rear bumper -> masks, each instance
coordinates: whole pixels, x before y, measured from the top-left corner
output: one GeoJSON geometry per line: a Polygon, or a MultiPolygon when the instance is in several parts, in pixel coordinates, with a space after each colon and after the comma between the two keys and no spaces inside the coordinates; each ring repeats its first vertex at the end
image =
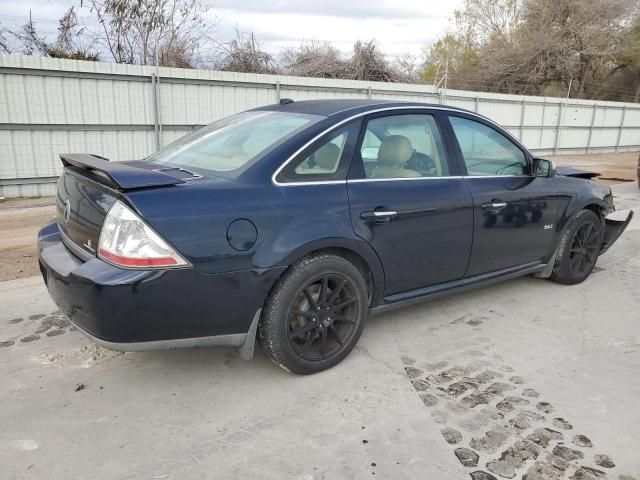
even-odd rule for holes
{"type": "Polygon", "coordinates": [[[49,293],[62,312],[76,325],[98,343],[110,349],[127,351],[211,345],[242,346],[271,286],[283,269],[247,271],[219,274],[203,274],[194,267],[168,270],[131,270],[121,269],[96,258],[85,261],[78,258],[63,243],[55,220],[44,227],[38,234],[38,247],[40,268],[49,293]]]}
{"type": "Polygon", "coordinates": [[[634,213],[633,210],[630,210],[625,220],[617,220],[607,217],[605,218],[603,239],[600,254],[605,253],[615,242],[625,230],[633,217],[634,213]]]}

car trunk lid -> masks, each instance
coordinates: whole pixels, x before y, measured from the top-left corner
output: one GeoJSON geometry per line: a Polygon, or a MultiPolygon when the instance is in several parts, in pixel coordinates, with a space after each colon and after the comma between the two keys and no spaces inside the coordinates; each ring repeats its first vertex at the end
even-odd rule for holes
{"type": "Polygon", "coordinates": [[[61,158],[64,168],[57,186],[56,214],[59,227],[65,242],[70,249],[81,256],[91,255],[95,256],[101,228],[110,206],[127,191],[142,189],[172,187],[191,179],[200,178],[200,176],[179,168],[161,167],[145,161],[111,162],[99,156],[86,154],[62,154],[61,158]]]}

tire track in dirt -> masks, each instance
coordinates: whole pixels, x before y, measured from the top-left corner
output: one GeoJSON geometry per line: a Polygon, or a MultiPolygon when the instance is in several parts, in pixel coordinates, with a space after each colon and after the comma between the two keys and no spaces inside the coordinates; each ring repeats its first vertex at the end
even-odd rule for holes
{"type": "MultiPolygon", "coordinates": [[[[520,478],[524,480],[557,480],[563,478],[574,480],[588,480],[609,478],[607,470],[616,466],[609,454],[594,452],[593,443],[585,434],[575,432],[573,422],[556,413],[553,405],[522,377],[515,374],[513,368],[496,360],[485,360],[482,352],[474,352],[475,359],[451,363],[441,360],[421,364],[415,359],[406,355],[401,358],[408,379],[429,412],[433,421],[441,426],[442,439],[453,448],[453,453],[463,466],[467,467],[472,480],[491,480],[520,478]]],[[[635,480],[632,476],[623,476],[627,480],[635,480]]]]}

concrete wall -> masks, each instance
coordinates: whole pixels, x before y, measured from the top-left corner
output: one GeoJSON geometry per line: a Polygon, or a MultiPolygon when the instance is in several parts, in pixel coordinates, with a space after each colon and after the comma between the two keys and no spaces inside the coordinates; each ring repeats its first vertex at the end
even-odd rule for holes
{"type": "Polygon", "coordinates": [[[281,98],[291,98],[295,101],[328,98],[360,98],[389,99],[451,104],[479,112],[502,124],[536,153],[569,153],[640,148],[640,104],[507,95],[449,90],[445,93],[427,85],[418,85],[322,79],[136,66],[11,55],[0,55],[0,197],[52,195],[61,166],[58,154],[62,152],[94,152],[115,161],[141,158],[190,131],[225,116],[254,107],[275,103],[281,98]]]}

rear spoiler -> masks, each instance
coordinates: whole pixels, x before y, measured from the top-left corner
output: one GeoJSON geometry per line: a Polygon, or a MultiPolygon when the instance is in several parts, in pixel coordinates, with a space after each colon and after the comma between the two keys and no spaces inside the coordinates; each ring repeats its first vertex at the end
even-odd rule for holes
{"type": "Polygon", "coordinates": [[[150,187],[169,186],[185,183],[180,179],[152,169],[135,167],[123,162],[111,162],[104,158],[96,155],[80,153],[82,154],[59,154],[64,166],[71,166],[86,170],[100,172],[104,174],[119,188],[123,190],[150,187]]]}

